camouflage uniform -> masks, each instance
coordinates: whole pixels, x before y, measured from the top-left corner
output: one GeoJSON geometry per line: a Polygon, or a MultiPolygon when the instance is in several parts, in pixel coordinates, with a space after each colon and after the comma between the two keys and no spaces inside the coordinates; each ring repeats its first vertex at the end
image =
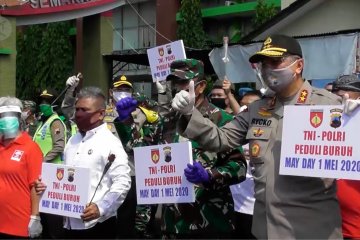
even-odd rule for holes
{"type": "MultiPolygon", "coordinates": [[[[137,147],[153,145],[157,144],[161,135],[161,131],[159,121],[159,117],[156,111],[151,110],[157,108],[157,103],[147,98],[146,96],[139,93],[132,93],[132,97],[136,99],[138,103],[138,107],[131,114],[131,118],[121,122],[117,120],[118,114],[116,111],[116,107],[111,104],[107,111],[107,119],[108,125],[113,126],[116,133],[121,141],[126,152],[129,158],[129,164],[131,167],[131,172],[133,188],[128,194],[128,200],[118,209],[118,223],[121,230],[118,237],[123,238],[149,238],[153,237],[153,233],[149,229],[149,225],[151,218],[151,213],[152,207],[149,205],[137,205],[135,215],[129,217],[134,218],[134,223],[131,223],[128,217],[122,215],[122,212],[126,211],[129,215],[133,214],[130,210],[134,201],[136,201],[135,180],[135,166],[133,148],[137,147]],[[113,121],[109,121],[111,116],[113,121]]],[[[122,76],[119,81],[114,82],[114,88],[120,87],[122,85],[126,85],[132,87],[131,83],[126,80],[126,77],[122,76]]]]}
{"type": "Polygon", "coordinates": [[[27,111],[31,112],[30,113],[30,115],[25,116],[27,117],[22,117],[22,122],[23,130],[27,132],[32,137],[33,137],[39,124],[40,124],[38,120],[36,119],[35,115],[37,107],[35,102],[31,100],[22,100],[23,108],[23,113],[27,111]]]}
{"type": "MultiPolygon", "coordinates": [[[[195,191],[196,194],[195,203],[177,204],[166,205],[163,207],[162,220],[162,230],[165,238],[185,237],[198,238],[216,238],[230,236],[234,228],[231,219],[233,208],[233,201],[229,186],[244,180],[246,172],[246,165],[244,159],[238,158],[229,160],[222,155],[214,152],[203,151],[196,142],[192,141],[193,153],[193,160],[201,163],[204,168],[210,173],[210,183],[202,186],[196,186],[195,191]]],[[[175,125],[179,115],[170,110],[167,106],[169,103],[169,96],[159,96],[159,105],[162,107],[160,113],[164,116],[163,137],[163,142],[176,142],[188,140],[179,136],[175,125]]],[[[233,119],[233,116],[218,108],[209,102],[205,97],[203,101],[197,108],[205,118],[209,119],[218,126],[222,126],[233,119]]],[[[172,75],[176,75],[174,65],[182,68],[181,61],[197,76],[195,83],[197,79],[202,80],[201,72],[203,68],[199,61],[188,59],[174,62],[171,66],[172,75]]],[[[194,79],[194,75],[187,73],[190,79],[194,79]]],[[[169,75],[168,79],[172,77],[169,75]]]]}

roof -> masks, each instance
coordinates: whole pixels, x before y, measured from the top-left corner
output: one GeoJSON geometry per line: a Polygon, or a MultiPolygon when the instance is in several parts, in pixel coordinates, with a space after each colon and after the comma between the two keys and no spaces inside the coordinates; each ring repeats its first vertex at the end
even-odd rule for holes
{"type": "Polygon", "coordinates": [[[281,11],[272,18],[257,28],[252,31],[241,39],[241,43],[247,42],[264,40],[268,36],[276,32],[283,27],[291,23],[297,19],[301,17],[308,11],[314,8],[326,0],[318,0],[314,1],[308,0],[297,0],[281,11]]]}
{"type": "MultiPolygon", "coordinates": [[[[141,49],[136,49],[136,53],[134,50],[130,50],[114,51],[110,54],[108,54],[104,55],[105,58],[109,60],[118,61],[122,62],[135,64],[149,66],[149,62],[147,54],[147,50],[148,49],[145,48],[141,49]]],[[[211,74],[215,73],[209,58],[209,54],[212,49],[192,49],[186,48],[186,54],[187,58],[192,58],[203,61],[204,65],[204,69],[206,74],[211,74]]]]}

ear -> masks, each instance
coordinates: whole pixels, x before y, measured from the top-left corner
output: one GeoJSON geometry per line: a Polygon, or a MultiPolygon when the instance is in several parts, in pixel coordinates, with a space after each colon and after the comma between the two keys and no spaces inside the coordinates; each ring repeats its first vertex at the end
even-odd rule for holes
{"type": "Polygon", "coordinates": [[[302,72],[304,68],[304,59],[302,58],[297,60],[295,72],[300,75],[302,72]]]}
{"type": "Polygon", "coordinates": [[[205,90],[207,85],[206,80],[202,80],[196,88],[198,89],[198,93],[201,94],[203,94],[205,90]]]}
{"type": "Polygon", "coordinates": [[[100,120],[104,120],[105,116],[105,109],[102,109],[100,112],[100,117],[99,118],[100,120]]]}

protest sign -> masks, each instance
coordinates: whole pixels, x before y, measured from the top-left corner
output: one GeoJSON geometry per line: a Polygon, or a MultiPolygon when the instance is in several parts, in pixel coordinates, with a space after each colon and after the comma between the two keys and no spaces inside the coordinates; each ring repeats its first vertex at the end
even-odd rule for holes
{"type": "Polygon", "coordinates": [[[184,175],[184,170],[188,163],[193,163],[192,154],[191,142],[181,142],[183,143],[178,143],[134,148],[136,178],[137,204],[144,204],[176,203],[195,202],[194,184],[187,181],[184,175]]]}
{"type": "Polygon", "coordinates": [[[331,178],[339,178],[360,180],[360,146],[358,143],[358,138],[360,115],[358,112],[349,117],[343,113],[342,106],[319,106],[312,105],[308,106],[285,106],[284,112],[280,166],[280,175],[289,175],[331,178]]]}
{"type": "Polygon", "coordinates": [[[147,50],[148,59],[149,59],[150,66],[153,82],[166,80],[166,78],[170,73],[170,65],[173,61],[186,58],[185,48],[182,39],[171,43],[155,47],[147,50]]]}
{"type": "Polygon", "coordinates": [[[47,188],[42,195],[40,201],[40,212],[41,212],[70,217],[78,218],[82,215],[86,205],[88,202],[90,187],[90,169],[87,168],[75,167],[59,164],[43,163],[42,168],[42,181],[46,184],[47,188]]]}

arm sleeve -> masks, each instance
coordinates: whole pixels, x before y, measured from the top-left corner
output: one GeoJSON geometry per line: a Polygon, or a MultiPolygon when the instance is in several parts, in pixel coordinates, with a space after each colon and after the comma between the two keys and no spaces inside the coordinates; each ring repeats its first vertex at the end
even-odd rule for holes
{"type": "Polygon", "coordinates": [[[116,157],[108,172],[110,178],[111,184],[112,182],[110,189],[105,195],[102,199],[95,202],[97,204],[101,216],[106,216],[115,212],[116,212],[125,199],[130,188],[131,183],[130,172],[130,168],[128,164],[128,158],[123,148],[120,143],[115,145],[117,146],[111,149],[111,151],[116,157]]]}
{"type": "Polygon", "coordinates": [[[48,152],[44,158],[45,162],[51,161],[55,159],[58,156],[63,153],[65,145],[65,136],[66,132],[64,126],[61,122],[61,120],[54,120],[51,124],[50,129],[51,127],[52,145],[52,149],[48,152]]]}
{"type": "Polygon", "coordinates": [[[27,159],[28,179],[28,183],[30,188],[32,187],[35,181],[41,174],[42,165],[43,159],[43,154],[42,152],[36,143],[33,143],[31,148],[32,149],[27,152],[28,157],[27,159]]]}
{"type": "Polygon", "coordinates": [[[246,136],[248,128],[249,118],[249,113],[247,112],[241,113],[235,117],[232,121],[220,128],[215,125],[210,119],[204,118],[198,110],[194,109],[193,113],[189,121],[186,116],[181,116],[178,122],[178,130],[181,135],[197,142],[203,149],[208,151],[219,152],[228,151],[233,148],[240,146],[246,143],[246,136]]]}
{"type": "Polygon", "coordinates": [[[61,106],[61,110],[67,119],[73,119],[75,112],[75,106],[76,98],[74,90],[73,91],[70,87],[66,92],[61,106]]]}

